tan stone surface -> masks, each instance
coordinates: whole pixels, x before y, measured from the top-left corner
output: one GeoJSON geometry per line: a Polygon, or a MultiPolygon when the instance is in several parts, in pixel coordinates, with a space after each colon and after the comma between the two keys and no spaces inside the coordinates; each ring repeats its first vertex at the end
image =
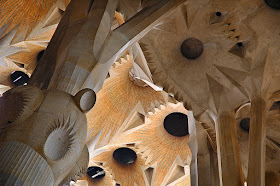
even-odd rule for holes
{"type": "MultiPolygon", "coordinates": [[[[199,120],[206,119],[201,117],[207,113],[215,121],[220,117],[220,113],[224,111],[232,113],[241,105],[257,97],[266,101],[276,90],[279,90],[278,76],[279,72],[279,49],[279,28],[274,27],[279,24],[279,11],[274,10],[267,6],[264,1],[256,1],[252,2],[244,1],[235,2],[231,1],[192,1],[190,0],[173,12],[171,16],[153,29],[140,41],[148,59],[148,63],[153,75],[153,80],[159,85],[163,86],[167,92],[174,94],[177,99],[184,102],[185,107],[194,111],[195,118],[199,120]],[[199,39],[204,44],[204,50],[202,54],[199,58],[192,60],[184,58],[180,51],[180,45],[185,39],[191,37],[199,39]],[[222,13],[220,17],[214,14],[218,11],[222,13]],[[240,41],[242,46],[237,47],[240,41]]],[[[216,131],[222,133],[217,136],[218,150],[218,158],[220,152],[229,150],[238,153],[233,155],[229,153],[227,158],[237,157],[239,153],[237,142],[233,124],[224,123],[223,125],[216,123],[216,131]],[[224,134],[225,131],[232,136],[231,143],[229,143],[229,136],[224,134]],[[226,141],[225,146],[220,146],[219,142],[226,141]],[[230,130],[227,125],[232,125],[230,130]]],[[[251,147],[252,155],[257,152],[263,155],[264,143],[264,139],[265,123],[260,128],[252,125],[254,133],[252,137],[251,147]],[[256,133],[262,134],[260,138],[256,133]],[[252,145],[259,143],[258,147],[252,145]]],[[[260,184],[264,184],[264,177],[263,168],[256,168],[256,163],[251,163],[252,167],[251,170],[257,169],[257,172],[252,173],[252,181],[256,176],[262,180],[260,184]]],[[[234,166],[230,169],[226,168],[222,171],[228,171],[226,181],[232,176],[231,171],[240,170],[234,166]]],[[[259,162],[264,162],[264,155],[258,161],[259,162]]],[[[260,114],[253,112],[252,117],[260,114]]],[[[220,163],[220,167],[226,164],[220,163]]],[[[247,182],[250,186],[251,181],[247,182]]]]}
{"type": "MultiPolygon", "coordinates": [[[[113,143],[117,144],[120,143],[137,143],[137,147],[138,151],[143,153],[142,157],[146,159],[146,163],[155,168],[156,173],[152,185],[161,185],[165,178],[168,174],[172,166],[178,157],[181,161],[183,165],[190,164],[191,152],[187,144],[189,136],[181,137],[176,137],[171,135],[167,133],[163,126],[164,117],[173,112],[181,112],[187,115],[187,111],[179,104],[173,107],[172,106],[168,106],[159,110],[157,108],[157,112],[148,117],[145,123],[137,130],[133,130],[125,132],[117,139],[113,143]]],[[[167,180],[163,183],[167,183],[167,180]]]]}
{"type": "Polygon", "coordinates": [[[5,32],[1,33],[0,37],[1,37],[15,28],[18,30],[13,40],[14,43],[22,41],[26,39],[26,38],[41,21],[46,21],[46,17],[50,10],[54,11],[55,7],[63,8],[62,9],[66,7],[70,1],[68,0],[39,0],[41,1],[19,0],[12,1],[10,0],[5,0],[0,2],[0,7],[2,7],[2,10],[0,14],[0,27],[7,26],[5,32]]]}
{"type": "Polygon", "coordinates": [[[146,114],[154,110],[154,108],[166,103],[162,92],[155,92],[152,88],[148,87],[140,87],[130,81],[129,76],[129,71],[132,66],[132,62],[130,56],[127,55],[128,59],[122,59],[120,64],[118,61],[115,66],[111,68],[110,72],[112,76],[105,81],[103,88],[101,91],[97,93],[97,97],[96,106],[92,110],[87,113],[88,129],[88,137],[87,141],[89,145],[89,141],[96,137],[98,133],[101,133],[97,145],[109,135],[108,141],[104,144],[111,142],[109,141],[114,137],[129,115],[137,105],[139,102],[143,108],[142,114],[146,114]]]}
{"type": "MultiPolygon", "coordinates": [[[[109,176],[108,173],[112,175],[113,180],[117,183],[122,184],[120,185],[127,186],[134,185],[135,183],[140,186],[145,186],[146,184],[145,183],[144,176],[142,172],[142,170],[145,166],[145,161],[141,156],[141,154],[137,153],[137,157],[136,161],[132,164],[128,165],[123,165],[115,161],[113,157],[113,152],[118,148],[122,147],[123,146],[114,145],[116,146],[106,147],[106,151],[97,156],[92,159],[91,160],[91,161],[96,162],[102,162],[104,167],[108,170],[108,172],[105,177],[109,176]]],[[[137,150],[131,147],[129,147],[135,150],[137,150]]],[[[89,184],[90,186],[91,184],[91,180],[89,184]]]]}
{"type": "MultiPolygon", "coordinates": [[[[15,69],[25,71],[12,64],[7,58],[18,64],[26,64],[26,70],[31,73],[35,67],[35,57],[39,50],[45,48],[63,14],[64,16],[42,60],[41,66],[36,70],[30,84],[49,90],[43,92],[34,88],[15,88],[0,98],[0,109],[1,141],[14,140],[27,144],[45,158],[54,173],[55,184],[60,183],[64,178],[68,181],[80,174],[80,169],[85,170],[85,162],[79,162],[79,157],[86,157],[84,145],[86,138],[86,121],[82,112],[87,112],[93,103],[80,104],[81,96],[76,97],[75,101],[68,93],[74,95],[86,87],[96,92],[100,90],[112,64],[134,43],[139,41],[153,76],[153,81],[175,96],[188,109],[193,111],[195,117],[206,131],[198,134],[203,140],[199,153],[206,154],[205,160],[198,156],[198,161],[203,162],[205,166],[192,173],[192,177],[205,171],[216,167],[212,156],[218,156],[221,185],[239,185],[243,182],[239,152],[240,147],[242,166],[245,180],[248,176],[248,185],[277,184],[279,175],[279,109],[269,110],[274,101],[279,101],[279,70],[280,12],[271,8],[262,0],[251,1],[245,0],[236,1],[220,0],[171,0],[134,1],[120,0],[120,6],[113,0],[95,0],[92,5],[89,0],[82,1],[73,0],[64,13],[68,0],[48,0],[34,1],[18,0],[14,1],[4,0],[0,4],[3,9],[0,14],[0,64],[5,66],[0,69],[1,84],[11,86],[8,75],[15,69]],[[194,60],[185,59],[181,54],[180,45],[189,36],[201,40],[204,46],[204,51],[200,57],[194,60]],[[251,129],[250,138],[238,126],[238,120],[245,116],[251,117],[251,129]],[[252,102],[251,114],[238,112],[241,105],[252,102]],[[69,127],[70,123],[63,125],[64,121],[83,123],[78,126],[69,127]],[[68,156],[62,162],[56,162],[66,155],[68,156]],[[253,100],[262,99],[261,105],[253,100]],[[69,162],[77,165],[71,169],[69,162]],[[76,151],[67,152],[68,150],[75,147],[76,151]],[[233,120],[237,111],[237,122],[233,120]],[[62,172],[62,168],[67,168],[68,172],[62,172]],[[144,7],[142,12],[135,14],[144,7]],[[42,140],[37,134],[43,135],[42,140]],[[219,11],[221,16],[215,15],[219,11]],[[50,88],[62,90],[61,92],[50,88]],[[115,10],[124,14],[119,14],[115,10]]],[[[127,76],[115,75],[115,79],[107,79],[104,87],[107,92],[111,91],[115,94],[96,93],[102,98],[102,103],[97,99],[98,107],[93,109],[97,114],[88,113],[90,140],[94,138],[99,143],[98,147],[106,145],[111,141],[116,142],[119,136],[126,134],[134,140],[142,129],[142,122],[149,122],[145,114],[157,104],[150,104],[158,98],[156,94],[149,98],[143,96],[145,87],[134,88],[130,91],[123,91],[124,87],[133,87],[127,76]],[[117,89],[107,87],[108,82],[120,85],[117,89]],[[128,100],[133,94],[140,99],[128,100]],[[114,103],[108,102],[116,98],[121,101],[114,103]],[[124,95],[125,99],[120,99],[119,94],[124,95]]],[[[176,159],[168,163],[167,178],[162,174],[158,180],[168,183],[184,172],[182,166],[174,165],[180,161],[176,159]]],[[[156,162],[148,149],[150,141],[142,148],[144,156],[148,156],[147,160],[156,162]]],[[[143,142],[150,133],[146,133],[136,139],[143,142]]],[[[125,180],[122,174],[118,176],[121,180],[125,180]]],[[[162,134],[159,130],[153,134],[162,134]]],[[[177,153],[166,150],[169,154],[177,153]]],[[[131,143],[130,139],[124,143],[131,143]]],[[[119,174],[117,169],[114,174],[119,174]]],[[[90,96],[91,100],[96,99],[90,96]]]]}

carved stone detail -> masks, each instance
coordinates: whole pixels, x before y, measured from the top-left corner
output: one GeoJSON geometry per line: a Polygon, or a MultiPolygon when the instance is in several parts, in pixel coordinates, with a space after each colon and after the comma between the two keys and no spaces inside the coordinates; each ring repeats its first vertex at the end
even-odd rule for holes
{"type": "Polygon", "coordinates": [[[38,153],[30,147],[22,143],[14,141],[9,141],[0,145],[0,185],[36,185],[49,186],[54,184],[54,177],[51,168],[45,159],[38,153]]]}

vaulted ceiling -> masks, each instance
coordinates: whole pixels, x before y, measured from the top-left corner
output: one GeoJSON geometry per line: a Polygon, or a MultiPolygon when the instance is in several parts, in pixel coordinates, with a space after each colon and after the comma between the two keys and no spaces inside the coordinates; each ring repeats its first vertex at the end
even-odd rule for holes
{"type": "MultiPolygon", "coordinates": [[[[247,179],[249,148],[249,132],[250,124],[243,119],[251,117],[251,103],[254,98],[260,96],[267,100],[266,131],[265,139],[266,143],[266,173],[280,182],[280,139],[279,110],[277,102],[280,98],[279,94],[280,62],[280,12],[275,4],[261,0],[252,1],[244,0],[235,1],[221,0],[187,0],[169,13],[145,35],[138,42],[140,49],[135,52],[133,47],[127,50],[111,67],[102,88],[97,94],[97,100],[93,109],[87,113],[88,128],[87,135],[87,144],[90,156],[89,167],[94,166],[104,168],[105,176],[101,179],[93,179],[86,174],[76,184],[101,185],[169,185],[190,185],[191,176],[190,172],[192,159],[201,158],[198,166],[218,169],[217,156],[217,143],[216,134],[218,130],[215,124],[221,113],[229,110],[234,112],[235,124],[230,129],[237,130],[238,142],[240,149],[242,169],[246,181],[247,179]],[[194,149],[190,143],[194,140],[189,135],[182,137],[176,137],[169,134],[164,127],[164,119],[169,113],[179,112],[188,115],[190,123],[196,125],[198,148],[194,157],[194,149]],[[121,165],[113,159],[114,150],[126,146],[136,152],[138,158],[134,164],[127,166],[121,165]],[[136,79],[130,78],[131,68],[136,75],[136,79]],[[155,90],[155,86],[163,87],[163,91],[155,90]],[[186,47],[191,53],[186,52],[186,47]]],[[[46,49],[70,0],[2,0],[0,6],[0,94],[15,86],[10,78],[10,74],[15,71],[22,71],[30,77],[40,61],[38,54],[46,49]]],[[[127,21],[144,8],[156,5],[159,1],[137,1],[120,0],[111,29],[114,30],[127,21]]],[[[211,181],[213,186],[218,183],[218,170],[211,170],[204,178],[212,176],[211,181]]],[[[70,179],[76,180],[78,176],[70,179]]]]}

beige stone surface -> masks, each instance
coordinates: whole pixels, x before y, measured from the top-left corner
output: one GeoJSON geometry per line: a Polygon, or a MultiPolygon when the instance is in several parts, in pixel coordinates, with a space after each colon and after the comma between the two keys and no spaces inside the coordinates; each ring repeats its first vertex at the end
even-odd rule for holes
{"type": "MultiPolygon", "coordinates": [[[[141,156],[146,157],[132,172],[138,185],[152,183],[179,185],[187,184],[190,178],[198,178],[198,183],[193,180],[191,185],[218,185],[217,176],[219,170],[220,185],[242,185],[245,179],[249,185],[279,185],[279,146],[280,142],[279,123],[279,108],[272,103],[280,100],[279,73],[280,11],[270,7],[262,0],[242,0],[238,1],[218,0],[152,0],[148,1],[108,0],[72,0],[67,9],[68,0],[41,0],[36,2],[24,0],[5,0],[0,2],[0,48],[0,84],[12,87],[9,76],[12,71],[17,70],[32,73],[36,65],[36,55],[50,43],[38,67],[34,72],[29,83],[47,91],[28,86],[15,88],[5,93],[0,99],[1,149],[8,141],[13,141],[22,148],[37,156],[41,163],[46,161],[54,176],[54,185],[76,178],[85,172],[88,159],[88,151],[85,146],[86,138],[91,152],[104,145],[109,151],[97,157],[109,163],[104,165],[112,168],[115,177],[105,179],[98,184],[116,184],[116,179],[128,185],[135,184],[122,174],[128,170],[119,170],[110,159],[110,142],[119,145],[120,141],[129,146],[140,146],[141,156]],[[176,158],[177,151],[163,150],[172,157],[167,161],[153,144],[148,132],[140,135],[146,126],[154,135],[161,135],[162,131],[154,130],[150,117],[163,112],[153,108],[161,104],[162,96],[139,83],[138,87],[129,80],[128,71],[133,67],[131,63],[117,73],[109,70],[114,62],[137,42],[140,44],[143,55],[141,55],[141,67],[151,83],[155,83],[184,104],[185,108],[193,112],[197,123],[196,130],[198,143],[197,160],[197,172],[193,171],[190,177],[185,175],[184,162],[187,156],[176,158]],[[203,43],[204,51],[200,57],[191,60],[183,57],[180,51],[181,43],[188,38],[197,38],[203,43]],[[239,121],[245,117],[251,117],[250,134],[240,129],[239,121]],[[97,106],[88,113],[87,118],[83,115],[93,107],[97,93],[97,106]],[[155,151],[162,156],[154,157],[155,151]],[[151,122],[149,127],[141,124],[151,122]],[[145,161],[155,163],[148,166],[145,161]],[[86,118],[90,123],[86,127],[86,118]],[[124,91],[124,87],[132,90],[124,91]],[[146,138],[150,140],[143,144],[146,138]],[[60,19],[60,24],[55,32],[60,19]]],[[[36,173],[31,170],[30,175],[37,179],[36,173]]],[[[188,150],[185,142],[180,149],[188,150]]],[[[138,55],[134,65],[140,60],[138,55]]],[[[131,79],[135,80],[135,70],[131,79]]],[[[27,158],[23,152],[22,158],[27,158]]],[[[162,139],[168,138],[163,134],[162,139]]],[[[9,153],[4,151],[0,155],[9,153]]]]}
{"type": "MultiPolygon", "coordinates": [[[[79,109],[77,102],[80,100],[79,105],[84,104],[79,98],[74,101],[73,96],[61,91],[53,90],[43,91],[35,87],[29,86],[22,86],[10,90],[4,94],[3,100],[5,100],[10,97],[14,98],[18,97],[21,98],[19,102],[10,102],[4,101],[3,109],[1,109],[1,113],[6,113],[10,108],[14,109],[21,105],[19,113],[9,111],[15,115],[13,120],[2,129],[0,142],[5,143],[9,141],[15,141],[26,145],[35,152],[41,156],[51,169],[54,177],[54,185],[62,184],[62,181],[68,181],[84,174],[87,168],[89,157],[87,148],[85,147],[86,137],[86,132],[87,128],[85,115],[83,114],[85,110],[79,109]]],[[[24,158],[28,155],[19,153],[19,157],[24,158]]],[[[90,99],[94,102],[89,105],[94,105],[95,93],[94,95],[94,99],[90,99]]],[[[31,180],[36,179],[36,176],[31,176],[31,180]]],[[[4,152],[1,152],[0,156],[4,157],[4,152]]],[[[85,91],[81,93],[87,94],[89,92],[85,91]]],[[[3,117],[1,117],[1,124],[3,121],[3,117]]],[[[80,97],[80,93],[76,96],[80,97]]]]}
{"type": "MultiPolygon", "coordinates": [[[[223,1],[192,1],[190,0],[172,12],[171,16],[153,29],[140,41],[144,49],[150,69],[151,69],[154,81],[168,92],[173,93],[178,100],[183,101],[186,108],[193,110],[196,119],[200,121],[204,120],[205,113],[215,121],[220,117],[219,113],[224,111],[233,113],[238,107],[247,102],[251,101],[257,97],[266,101],[275,91],[279,90],[278,78],[279,60],[279,44],[279,28],[274,27],[279,24],[279,11],[274,10],[267,6],[264,1],[256,1],[252,2],[244,1],[235,2],[223,1]],[[192,60],[184,58],[180,51],[180,45],[187,38],[198,38],[204,44],[204,50],[202,54],[199,58],[192,60]],[[221,14],[221,17],[214,15],[218,10],[221,14]],[[238,43],[242,43],[242,46],[238,47],[238,43]]],[[[218,122],[215,128],[218,134],[222,129],[221,134],[217,136],[218,150],[218,158],[220,152],[230,148],[233,153],[235,150],[237,154],[233,154],[228,157],[232,156],[237,157],[239,153],[234,127],[235,123],[230,124],[225,121],[223,128],[218,122]],[[222,136],[227,129],[229,135],[235,136],[232,144],[227,140],[230,140],[228,135],[223,137],[222,136]],[[221,141],[226,141],[225,146],[218,146],[221,141]]],[[[253,134],[251,143],[252,159],[256,152],[263,154],[265,136],[264,138],[265,124],[260,127],[252,125],[253,131],[257,131],[253,134]],[[259,147],[252,145],[258,143],[260,140],[259,147]],[[256,133],[262,134],[260,137],[256,133]]],[[[256,163],[248,163],[252,166],[251,170],[257,169],[258,173],[256,172],[252,173],[252,180],[257,177],[263,180],[257,183],[264,185],[264,168],[256,168],[256,163]]],[[[222,171],[228,171],[228,176],[232,176],[231,172],[239,169],[234,167],[222,171]]],[[[264,162],[265,157],[263,156],[257,162],[264,162]]],[[[259,115],[257,112],[253,112],[251,117],[259,115]]],[[[220,163],[220,167],[226,164],[220,163]]],[[[251,180],[247,183],[251,186],[251,180]]],[[[230,179],[229,177],[222,181],[230,179]]]]}
{"type": "Polygon", "coordinates": [[[33,149],[27,145],[19,142],[13,141],[8,141],[0,144],[0,174],[1,172],[0,181],[1,185],[43,185],[48,186],[54,184],[54,176],[50,166],[44,158],[38,153],[33,149]]]}

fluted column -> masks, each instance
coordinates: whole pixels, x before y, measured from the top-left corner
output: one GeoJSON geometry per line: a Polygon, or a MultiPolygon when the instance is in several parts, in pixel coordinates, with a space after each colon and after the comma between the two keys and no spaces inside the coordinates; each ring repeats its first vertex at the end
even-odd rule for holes
{"type": "Polygon", "coordinates": [[[43,157],[30,147],[22,143],[14,141],[9,141],[4,143],[0,144],[0,185],[6,186],[13,185],[26,185],[49,186],[54,185],[54,177],[52,171],[50,167],[43,157]]]}

